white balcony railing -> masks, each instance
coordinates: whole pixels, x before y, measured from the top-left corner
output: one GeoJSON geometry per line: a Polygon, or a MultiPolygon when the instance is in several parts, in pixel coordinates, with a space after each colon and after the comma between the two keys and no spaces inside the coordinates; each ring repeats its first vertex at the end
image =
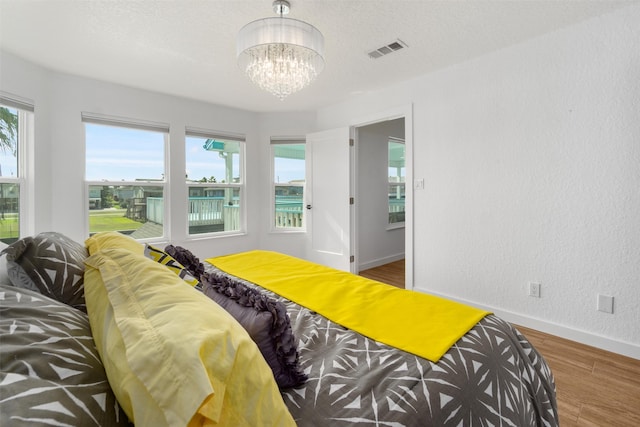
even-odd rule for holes
{"type": "Polygon", "coordinates": [[[301,228],[303,225],[303,214],[302,207],[298,208],[288,208],[284,209],[276,207],[275,216],[275,224],[277,228],[301,228]]]}
{"type": "MultiPolygon", "coordinates": [[[[210,198],[189,198],[188,209],[189,226],[224,225],[224,231],[240,230],[240,222],[239,205],[225,205],[224,199],[210,198]]],[[[147,210],[147,220],[159,224],[163,224],[163,213],[164,203],[163,198],[148,197],[146,206],[147,210]]]]}
{"type": "MultiPolygon", "coordinates": [[[[188,213],[189,217],[189,226],[224,225],[224,231],[240,230],[240,210],[238,204],[230,205],[226,204],[223,198],[204,198],[198,197],[189,199],[188,213]]],[[[277,204],[275,212],[275,227],[280,228],[299,228],[303,226],[303,207],[301,203],[286,202],[277,204]]],[[[159,224],[163,224],[163,198],[149,197],[146,200],[146,219],[159,224]]],[[[392,200],[389,205],[389,214],[395,218],[393,222],[404,221],[405,200],[392,200]],[[397,216],[402,214],[402,220],[397,216]]]]}

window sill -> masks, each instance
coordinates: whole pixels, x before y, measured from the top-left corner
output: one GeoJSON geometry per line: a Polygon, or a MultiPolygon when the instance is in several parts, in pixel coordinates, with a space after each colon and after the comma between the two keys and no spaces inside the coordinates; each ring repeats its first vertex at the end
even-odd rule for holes
{"type": "Polygon", "coordinates": [[[399,223],[389,224],[386,229],[388,231],[392,231],[398,229],[404,229],[405,227],[405,222],[403,222],[399,223]]]}

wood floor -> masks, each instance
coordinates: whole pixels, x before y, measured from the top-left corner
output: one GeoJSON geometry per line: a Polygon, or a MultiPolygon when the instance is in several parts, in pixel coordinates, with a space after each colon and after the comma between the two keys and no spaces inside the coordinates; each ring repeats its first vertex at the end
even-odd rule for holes
{"type": "Polygon", "coordinates": [[[400,260],[382,266],[366,270],[360,271],[359,275],[398,287],[405,288],[405,260],[400,260]]]}
{"type": "MultiPolygon", "coordinates": [[[[627,357],[516,325],[543,356],[553,372],[556,384],[559,418],[561,427],[586,426],[611,427],[640,427],[640,360],[627,357]]],[[[393,263],[360,272],[360,275],[399,287],[404,288],[404,261],[398,261],[393,263]]]]}

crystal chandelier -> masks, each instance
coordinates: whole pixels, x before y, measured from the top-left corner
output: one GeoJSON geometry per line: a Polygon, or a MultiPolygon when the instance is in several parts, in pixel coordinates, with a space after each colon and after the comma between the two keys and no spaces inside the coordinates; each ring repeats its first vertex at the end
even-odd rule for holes
{"type": "Polygon", "coordinates": [[[253,83],[282,100],[289,95],[302,89],[311,83],[320,73],[324,66],[323,52],[324,46],[324,39],[320,31],[313,26],[305,22],[283,17],[289,12],[290,6],[289,2],[285,0],[276,0],[273,4],[273,10],[280,16],[256,20],[244,26],[238,34],[237,45],[238,65],[246,74],[253,83]]]}

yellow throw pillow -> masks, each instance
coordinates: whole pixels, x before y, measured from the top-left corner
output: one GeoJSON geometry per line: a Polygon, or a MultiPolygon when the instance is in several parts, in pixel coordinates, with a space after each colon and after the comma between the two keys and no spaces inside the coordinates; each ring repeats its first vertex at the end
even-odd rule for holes
{"type": "Polygon", "coordinates": [[[105,249],[86,259],[85,292],[92,333],[110,383],[121,406],[137,426],[193,426],[198,425],[259,426],[296,426],[283,401],[270,368],[245,330],[224,310],[200,292],[195,292],[168,269],[144,256],[121,249],[105,249]]]}
{"type": "Polygon", "coordinates": [[[90,255],[92,255],[104,249],[115,248],[120,248],[125,249],[131,252],[142,254],[144,250],[144,246],[142,244],[131,237],[118,232],[113,231],[111,232],[103,232],[97,233],[90,237],[84,242],[90,255]]]}

